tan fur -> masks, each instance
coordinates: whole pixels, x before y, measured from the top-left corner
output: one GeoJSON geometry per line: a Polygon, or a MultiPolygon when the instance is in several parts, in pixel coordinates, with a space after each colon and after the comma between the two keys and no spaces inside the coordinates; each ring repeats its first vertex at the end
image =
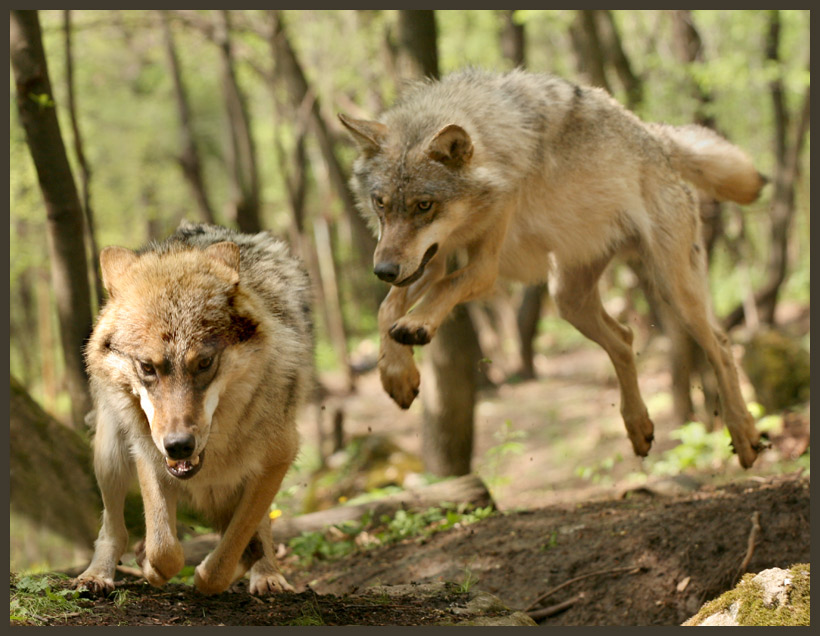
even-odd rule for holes
{"type": "Polygon", "coordinates": [[[250,592],[264,594],[290,587],[276,568],[270,523],[266,513],[299,446],[294,417],[312,382],[312,339],[307,276],[283,245],[266,234],[244,235],[216,227],[185,225],[166,242],[136,253],[123,248],[106,248],[99,259],[109,297],[85,350],[95,407],[94,464],[104,503],[103,522],[90,566],[75,582],[101,594],[112,590],[115,567],[128,542],[123,513],[125,493],[136,476],[145,508],[146,537],[137,554],[146,579],[153,585],[162,585],[182,568],[185,560],[176,530],[177,500],[184,499],[210,517],[223,536],[214,551],[195,569],[195,586],[205,594],[219,593],[250,569],[250,592]],[[166,467],[168,458],[182,462],[174,469],[166,467]]]}
{"type": "Polygon", "coordinates": [[[604,312],[597,289],[598,278],[614,254],[624,248],[638,249],[660,292],[705,351],[717,374],[725,420],[743,467],[753,464],[760,440],[743,402],[727,339],[716,325],[709,305],[696,199],[686,180],[714,196],[747,203],[755,199],[764,181],[743,151],[708,130],[696,126],[674,127],[643,123],[600,89],[577,86],[558,78],[519,71],[502,74],[465,71],[436,82],[421,82],[411,87],[377,122],[340,117],[363,152],[355,163],[351,183],[362,211],[378,229],[379,241],[374,256],[374,272],[392,285],[378,314],[381,339],[379,370],[384,388],[403,409],[409,407],[418,392],[420,377],[413,362],[412,345],[427,344],[455,305],[487,294],[499,276],[531,283],[555,276],[555,299],[561,315],[608,352],[620,381],[624,422],[637,455],[647,454],[654,431],[639,391],[630,331],[604,312]],[[457,251],[467,252],[467,266],[447,275],[445,259],[457,251]]]}

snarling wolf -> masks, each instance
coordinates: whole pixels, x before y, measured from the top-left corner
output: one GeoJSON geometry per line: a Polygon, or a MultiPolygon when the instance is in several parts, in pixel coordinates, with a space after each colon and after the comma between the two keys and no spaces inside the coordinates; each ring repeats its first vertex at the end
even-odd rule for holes
{"type": "Polygon", "coordinates": [[[374,256],[374,274],[392,285],[379,310],[380,348],[379,372],[384,388],[401,407],[408,408],[418,393],[420,378],[413,360],[412,345],[427,344],[455,305],[482,296],[492,288],[498,276],[531,283],[553,276],[554,298],[561,316],[606,350],[613,363],[621,388],[621,411],[635,454],[645,457],[653,439],[653,425],[639,391],[630,330],[604,312],[597,280],[616,252],[629,249],[638,251],[658,290],[706,354],[716,374],[723,417],[742,466],[752,466],[759,449],[759,435],[746,408],[726,335],[718,327],[710,307],[695,187],[716,198],[745,203],[755,201],[765,181],[744,152],[705,127],[646,124],[600,89],[582,86],[551,76],[520,71],[498,74],[469,69],[440,80],[414,83],[376,122],[339,116],[361,149],[350,180],[360,208],[380,237],[374,256]],[[467,265],[448,274],[445,262],[455,251],[466,255],[467,265]]]}
{"type": "Polygon", "coordinates": [[[185,557],[176,533],[176,502],[182,497],[209,518],[222,535],[218,544],[195,570],[195,586],[205,594],[220,593],[250,570],[250,591],[259,595],[290,588],[276,566],[268,510],[297,451],[296,413],[313,382],[313,341],[308,278],[298,261],[288,254],[287,246],[266,233],[247,235],[214,226],[184,224],[167,240],[136,252],[116,246],[103,249],[99,260],[108,297],[85,350],[93,398],[94,466],[104,505],[102,524],[91,564],[74,582],[100,594],[112,591],[115,568],[126,547],[128,537],[123,514],[126,494],[136,475],[144,503],[146,535],[138,556],[145,578],[153,585],[162,585],[182,569],[185,557]]]}

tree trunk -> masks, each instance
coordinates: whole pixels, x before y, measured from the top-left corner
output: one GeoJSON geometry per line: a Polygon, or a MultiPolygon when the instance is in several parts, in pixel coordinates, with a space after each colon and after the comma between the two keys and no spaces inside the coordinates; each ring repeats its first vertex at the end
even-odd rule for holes
{"type": "Polygon", "coordinates": [[[633,72],[631,64],[621,44],[621,39],[614,21],[611,10],[597,10],[595,14],[601,39],[606,50],[605,56],[613,66],[621,83],[626,91],[627,97],[627,106],[631,111],[641,104],[643,97],[643,84],[641,79],[633,72]]]}
{"type": "Polygon", "coordinates": [[[223,87],[228,118],[229,146],[228,154],[234,191],[233,212],[234,220],[241,231],[249,233],[261,232],[259,182],[255,147],[247,104],[236,77],[230,32],[230,15],[228,10],[219,10],[215,31],[215,37],[221,51],[223,87]]]}
{"type": "Polygon", "coordinates": [[[517,24],[514,19],[515,10],[504,10],[500,11],[503,24],[500,35],[502,56],[511,61],[514,67],[524,67],[526,58],[525,54],[526,48],[526,42],[524,24],[517,24]]]}
{"type": "MultiPolygon", "coordinates": [[[[516,321],[519,350],[519,366],[516,373],[521,379],[530,380],[536,377],[534,365],[534,340],[538,332],[538,327],[543,307],[543,301],[548,292],[548,287],[546,283],[526,286],[517,312],[516,321]]],[[[526,66],[525,47],[526,42],[524,24],[515,24],[514,17],[515,10],[505,10],[501,12],[503,20],[503,27],[501,33],[501,48],[503,56],[512,62],[514,66],[522,68],[526,66]]]]}
{"type": "Polygon", "coordinates": [[[434,10],[399,10],[398,15],[398,34],[399,38],[398,61],[398,72],[400,77],[411,78],[420,78],[424,77],[437,78],[439,73],[439,68],[437,46],[437,30],[434,10]]]}
{"type": "MultiPolygon", "coordinates": [[[[785,281],[788,268],[788,241],[791,224],[795,211],[795,185],[800,172],[800,157],[810,123],[810,85],[806,90],[796,124],[790,140],[789,122],[791,118],[784,99],[782,79],[779,75],[769,83],[775,116],[775,135],[774,139],[776,163],[771,213],[771,230],[772,238],[767,266],[767,278],[761,288],[754,293],[754,302],[761,321],[773,326],[780,288],[785,281]]],[[[779,61],[779,44],[780,30],[779,11],[771,10],[770,15],[766,56],[776,66],[779,61]]],[[[724,327],[728,330],[743,321],[746,314],[744,305],[740,304],[724,319],[724,327]]]]}
{"type": "Polygon", "coordinates": [[[96,301],[96,307],[101,307],[103,300],[103,289],[101,275],[98,263],[99,250],[96,241],[94,215],[91,203],[90,185],[91,171],[86,159],[82,137],[78,122],[74,84],[71,15],[70,10],[64,10],[64,35],[68,110],[74,139],[74,148],[81,174],[82,206],[85,217],[85,241],[91,258],[88,262],[88,267],[90,271],[90,279],[94,281],[94,297],[96,301]]]}
{"type": "Polygon", "coordinates": [[[167,10],[161,10],[160,14],[162,23],[166,52],[173,80],[176,103],[179,117],[182,146],[182,151],[178,160],[184,176],[190,187],[198,208],[201,217],[204,222],[212,224],[216,223],[215,215],[208,197],[202,170],[202,165],[199,152],[196,144],[191,112],[187,94],[182,77],[169,17],[167,10]]]}
{"type": "Polygon", "coordinates": [[[605,71],[605,59],[595,14],[598,10],[577,10],[575,19],[569,30],[573,47],[576,53],[576,60],[579,73],[586,78],[589,84],[603,88],[612,93],[605,71]]]}
{"type": "Polygon", "coordinates": [[[295,52],[290,43],[279,10],[271,11],[272,27],[271,43],[278,71],[287,83],[292,103],[297,112],[304,108],[309,112],[311,126],[319,144],[333,188],[342,202],[344,211],[347,216],[353,230],[353,239],[360,264],[368,272],[372,267],[372,257],[376,242],[365,222],[359,214],[348,186],[348,176],[339,162],[333,148],[333,141],[327,125],[321,114],[320,104],[315,93],[310,87],[295,52]]]}
{"type": "Polygon", "coordinates": [[[90,447],[82,435],[58,422],[39,407],[13,376],[10,380],[10,435],[9,440],[10,504],[12,509],[41,524],[83,547],[90,547],[95,538],[101,505],[93,472],[90,447]]]}
{"type": "MultiPolygon", "coordinates": [[[[700,377],[704,400],[706,422],[712,430],[719,428],[715,418],[718,411],[718,399],[715,375],[702,350],[668,308],[663,313],[664,327],[673,342],[670,357],[672,373],[673,412],[676,424],[682,424],[694,418],[694,407],[691,395],[692,372],[696,371],[700,377]]],[[[672,14],[674,35],[673,42],[678,59],[685,65],[703,61],[703,47],[700,35],[695,26],[690,10],[673,10],[672,14]]],[[[711,261],[715,245],[724,236],[723,209],[722,203],[702,195],[699,199],[699,209],[702,226],[702,237],[708,265],[711,261]]],[[[710,112],[710,105],[713,100],[711,92],[692,80],[691,90],[697,101],[694,119],[696,123],[717,131],[716,122],[710,112]]]]}
{"type": "MultiPolygon", "coordinates": [[[[807,89],[792,142],[789,138],[791,117],[786,105],[782,77],[778,75],[770,82],[770,90],[774,108],[776,137],[775,142],[777,164],[774,180],[774,191],[771,214],[771,227],[772,239],[767,267],[767,281],[756,303],[761,321],[773,327],[780,288],[786,279],[788,267],[788,240],[791,223],[794,213],[795,184],[799,173],[799,160],[803,143],[810,119],[810,88],[807,89]]],[[[767,58],[775,66],[779,64],[780,28],[780,12],[772,9],[769,13],[770,18],[767,45],[767,58]]]]}
{"type": "Polygon", "coordinates": [[[342,313],[338,285],[328,222],[326,218],[320,214],[314,220],[313,226],[324,302],[323,309],[327,330],[339,363],[346,372],[347,392],[353,392],[355,383],[347,348],[347,338],[342,313]]]}
{"type": "Polygon", "coordinates": [[[423,405],[422,452],[425,471],[439,476],[462,475],[470,473],[473,447],[474,415],[478,377],[478,361],[481,355],[477,339],[465,305],[458,305],[440,327],[436,335],[425,350],[426,365],[422,375],[421,396],[423,405]]]}
{"type": "Polygon", "coordinates": [[[50,257],[52,283],[56,299],[66,370],[66,381],[71,400],[71,419],[73,427],[82,428],[91,403],[81,351],[92,327],[91,303],[84,237],[83,214],[61,135],[42,42],[38,13],[31,10],[12,10],[10,14],[10,58],[16,84],[17,106],[37,173],[47,212],[47,243],[50,257]]]}
{"type": "MultiPolygon", "coordinates": [[[[425,348],[425,368],[422,373],[421,394],[423,409],[422,445],[425,470],[439,476],[462,475],[470,472],[473,446],[474,412],[477,385],[478,363],[481,355],[477,337],[467,308],[460,304],[443,323],[432,341],[425,348]]],[[[439,78],[435,14],[433,10],[399,10],[399,39],[401,46],[398,57],[415,60],[399,66],[401,72],[414,71],[407,78],[429,77],[439,78]]]]}
{"type": "Polygon", "coordinates": [[[537,285],[527,286],[524,291],[523,297],[517,315],[517,323],[519,339],[520,363],[518,374],[522,379],[529,380],[536,378],[534,363],[534,341],[538,331],[538,325],[541,316],[544,298],[548,295],[548,288],[547,283],[537,285]]]}

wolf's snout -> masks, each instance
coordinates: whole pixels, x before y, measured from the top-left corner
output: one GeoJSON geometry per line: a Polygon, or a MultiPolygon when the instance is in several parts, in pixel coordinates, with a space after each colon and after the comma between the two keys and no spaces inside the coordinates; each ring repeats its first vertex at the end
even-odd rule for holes
{"type": "Polygon", "coordinates": [[[374,270],[375,275],[384,282],[390,283],[396,280],[400,271],[400,267],[397,263],[387,262],[382,262],[375,265],[374,270]]]}
{"type": "Polygon", "coordinates": [[[186,433],[172,433],[165,437],[163,444],[168,455],[171,459],[178,460],[184,459],[190,457],[194,452],[196,445],[196,439],[192,434],[186,433]]]}

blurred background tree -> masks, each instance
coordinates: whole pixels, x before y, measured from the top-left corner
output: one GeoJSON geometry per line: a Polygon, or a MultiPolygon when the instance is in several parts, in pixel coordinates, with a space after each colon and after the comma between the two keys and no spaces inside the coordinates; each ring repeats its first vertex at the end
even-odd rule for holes
{"type": "MultiPolygon", "coordinates": [[[[346,183],[356,151],[335,117],[338,111],[369,119],[391,104],[406,78],[446,73],[469,65],[500,70],[520,66],[602,86],[644,119],[679,124],[697,122],[714,128],[745,149],[772,182],[754,204],[744,207],[704,200],[701,204],[716,314],[735,334],[781,325],[784,305],[809,307],[810,53],[809,11],[623,11],[549,10],[457,11],[47,10],[12,13],[10,105],[10,372],[33,399],[58,421],[80,427],[86,409],[79,352],[99,303],[96,247],[115,244],[134,248],[172,232],[182,218],[220,223],[250,231],[265,228],[288,240],[307,265],[315,285],[319,367],[326,393],[348,394],[375,364],[377,306],[387,289],[371,273],[375,239],[356,210],[346,183]],[[35,118],[51,118],[48,157],[66,156],[61,176],[44,179],[32,135],[35,118]],[[18,54],[34,55],[40,38],[49,75],[32,95],[20,72],[31,72],[18,54]]],[[[457,313],[433,344],[416,352],[438,371],[422,375],[465,418],[464,432],[474,426],[475,391],[484,384],[534,378],[553,315],[546,285],[527,287],[503,284],[495,296],[457,313]]],[[[661,331],[670,338],[676,419],[709,419],[715,404],[696,352],[644,286],[638,266],[616,261],[601,286],[607,308],[634,327],[638,349],[661,331]]],[[[425,401],[427,431],[457,430],[447,413],[431,428],[435,401],[425,401]]],[[[427,469],[444,474],[470,470],[468,444],[458,462],[427,469]]],[[[442,450],[444,438],[429,443],[442,450]]]]}

